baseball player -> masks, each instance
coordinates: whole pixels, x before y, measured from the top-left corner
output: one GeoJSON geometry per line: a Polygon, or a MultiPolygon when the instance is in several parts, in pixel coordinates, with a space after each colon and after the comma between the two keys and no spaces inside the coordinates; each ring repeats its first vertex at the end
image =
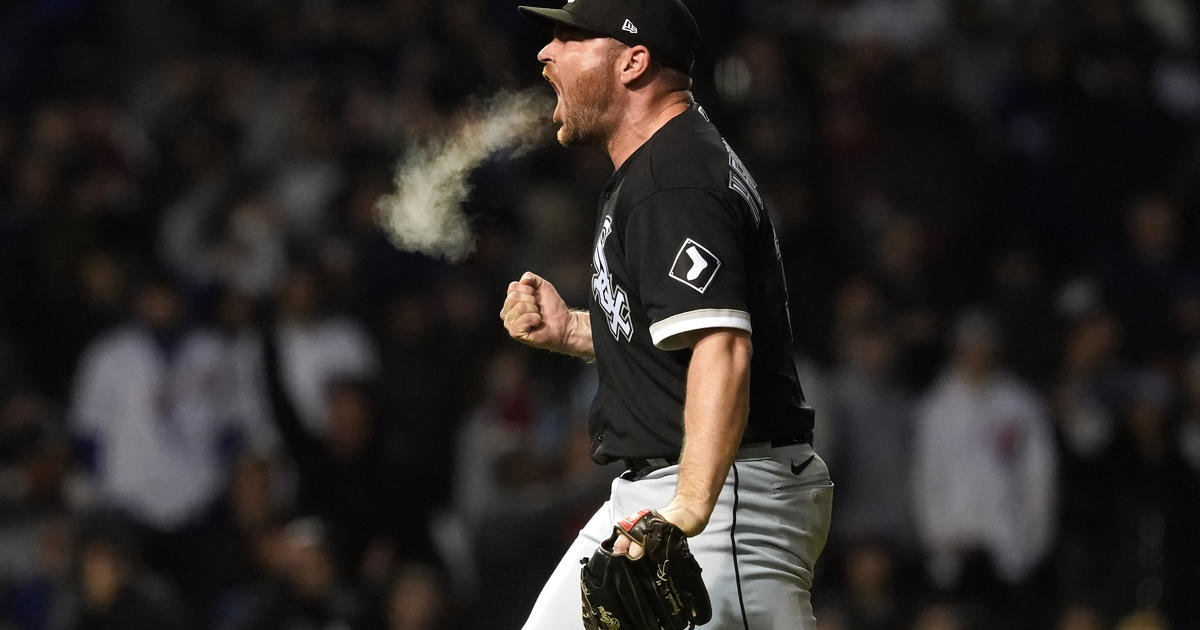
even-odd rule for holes
{"type": "MultiPolygon", "coordinates": [[[[592,293],[587,311],[568,309],[550,282],[528,271],[509,285],[500,315],[510,336],[530,346],[595,360],[600,381],[588,421],[593,459],[601,463],[622,460],[628,469],[613,482],[611,496],[579,534],[542,591],[526,623],[525,630],[581,628],[580,559],[591,555],[622,517],[650,507],[685,532],[712,601],[712,629],[807,630],[815,627],[809,595],[816,561],[827,539],[833,486],[824,462],[812,449],[813,416],[804,399],[791,356],[791,334],[785,281],[775,232],[752,177],[691,96],[691,74],[699,27],[681,0],[569,0],[562,10],[519,6],[524,16],[553,28],[553,38],[537,55],[558,98],[553,115],[561,145],[599,147],[610,157],[615,170],[600,196],[592,255],[592,293]]],[[[640,547],[622,536],[616,542],[616,553],[638,558],[640,547]]]]}

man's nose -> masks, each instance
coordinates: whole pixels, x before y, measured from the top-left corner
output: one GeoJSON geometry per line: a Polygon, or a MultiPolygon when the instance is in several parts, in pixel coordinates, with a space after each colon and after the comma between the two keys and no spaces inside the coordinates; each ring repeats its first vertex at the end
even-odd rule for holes
{"type": "Polygon", "coordinates": [[[552,59],[552,52],[557,40],[555,39],[546,44],[539,52],[537,56],[538,62],[547,63],[552,59]]]}

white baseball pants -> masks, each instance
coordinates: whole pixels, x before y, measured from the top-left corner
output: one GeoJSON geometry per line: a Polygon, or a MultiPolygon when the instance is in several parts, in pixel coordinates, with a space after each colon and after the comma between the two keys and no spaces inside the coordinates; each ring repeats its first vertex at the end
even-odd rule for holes
{"type": "MultiPolygon", "coordinates": [[[[701,567],[713,606],[713,620],[703,630],[814,630],[816,625],[810,599],[814,565],[824,547],[829,529],[833,486],[826,465],[807,443],[782,447],[744,446],[730,471],[706,530],[688,542],[701,567]]],[[[679,467],[670,466],[653,471],[635,482],[619,477],[613,481],[610,498],[585,525],[543,588],[523,630],[567,630],[581,627],[580,558],[590,557],[601,541],[610,536],[616,520],[639,509],[664,507],[674,495],[679,467]]]]}

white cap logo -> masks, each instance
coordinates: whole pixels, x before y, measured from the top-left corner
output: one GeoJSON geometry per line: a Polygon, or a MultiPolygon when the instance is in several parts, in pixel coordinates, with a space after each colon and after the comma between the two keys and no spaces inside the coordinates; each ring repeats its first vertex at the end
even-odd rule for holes
{"type": "Polygon", "coordinates": [[[622,27],[622,30],[635,34],[638,32],[637,27],[628,19],[626,19],[622,27]]]}

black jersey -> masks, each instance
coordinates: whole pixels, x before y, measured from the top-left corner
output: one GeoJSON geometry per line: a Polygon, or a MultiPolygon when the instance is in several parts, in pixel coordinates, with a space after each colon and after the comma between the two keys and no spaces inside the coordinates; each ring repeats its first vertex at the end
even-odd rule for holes
{"type": "Polygon", "coordinates": [[[802,439],[812,431],[812,416],[805,407],[792,356],[786,285],[776,235],[750,174],[697,105],[666,123],[615,171],[601,194],[593,252],[590,318],[600,384],[589,415],[593,459],[602,463],[624,458],[676,457],[681,450],[686,374],[691,354],[681,341],[680,333],[722,326],[750,331],[753,343],[748,424],[743,443],[802,439]]]}

